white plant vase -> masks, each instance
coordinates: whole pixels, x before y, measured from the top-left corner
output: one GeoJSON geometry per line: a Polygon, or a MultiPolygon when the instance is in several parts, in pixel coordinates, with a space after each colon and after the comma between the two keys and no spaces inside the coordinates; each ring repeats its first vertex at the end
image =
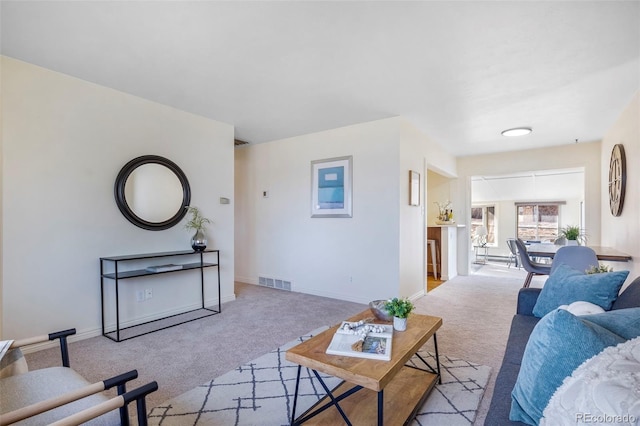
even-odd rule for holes
{"type": "Polygon", "coordinates": [[[573,246],[579,245],[578,241],[576,240],[567,240],[566,245],[573,246]]]}
{"type": "Polygon", "coordinates": [[[393,319],[393,325],[395,330],[400,331],[405,331],[407,327],[407,318],[403,318],[395,317],[393,319]]]}

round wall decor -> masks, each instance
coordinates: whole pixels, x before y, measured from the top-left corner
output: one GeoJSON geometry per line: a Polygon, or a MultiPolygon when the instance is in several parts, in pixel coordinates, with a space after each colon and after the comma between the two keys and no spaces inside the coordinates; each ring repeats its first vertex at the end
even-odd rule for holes
{"type": "Polygon", "coordinates": [[[133,224],[144,229],[156,231],[167,229],[179,223],[186,214],[190,201],[190,186],[187,178],[183,171],[172,160],[156,155],[143,155],[128,162],[120,171],[115,181],[114,192],[116,203],[122,214],[133,224]]]}
{"type": "Polygon", "coordinates": [[[620,216],[623,208],[626,184],[626,161],[625,152],[622,144],[615,144],[612,150],[610,161],[609,180],[609,193],[610,209],[613,216],[620,216]]]}

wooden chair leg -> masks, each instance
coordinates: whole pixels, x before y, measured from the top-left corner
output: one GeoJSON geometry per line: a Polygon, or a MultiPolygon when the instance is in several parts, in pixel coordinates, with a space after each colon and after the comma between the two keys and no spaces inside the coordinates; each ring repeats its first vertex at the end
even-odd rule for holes
{"type": "Polygon", "coordinates": [[[529,288],[530,284],[532,280],[532,278],[534,274],[531,272],[529,272],[526,278],[524,283],[523,288],[529,288]]]}

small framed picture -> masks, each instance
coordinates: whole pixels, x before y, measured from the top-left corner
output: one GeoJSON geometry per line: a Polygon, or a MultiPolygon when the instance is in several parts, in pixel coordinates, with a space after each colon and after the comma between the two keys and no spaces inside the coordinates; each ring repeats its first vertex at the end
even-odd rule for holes
{"type": "Polygon", "coordinates": [[[409,205],[414,206],[420,206],[420,175],[418,172],[410,170],[409,173],[409,205]]]}
{"type": "Polygon", "coordinates": [[[311,217],[331,217],[348,218],[352,217],[352,156],[348,156],[319,160],[311,161],[311,217]]]}

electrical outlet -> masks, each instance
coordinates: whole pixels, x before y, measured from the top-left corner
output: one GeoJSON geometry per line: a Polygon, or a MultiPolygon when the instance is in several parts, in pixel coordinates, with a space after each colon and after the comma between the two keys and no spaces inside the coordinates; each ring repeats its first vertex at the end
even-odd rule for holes
{"type": "Polygon", "coordinates": [[[136,290],[136,298],[137,302],[143,302],[145,299],[145,295],[143,291],[142,290],[138,290],[137,292],[136,290]]]}
{"type": "Polygon", "coordinates": [[[150,288],[146,288],[144,292],[144,298],[147,299],[151,299],[153,296],[152,289],[150,288]]]}

